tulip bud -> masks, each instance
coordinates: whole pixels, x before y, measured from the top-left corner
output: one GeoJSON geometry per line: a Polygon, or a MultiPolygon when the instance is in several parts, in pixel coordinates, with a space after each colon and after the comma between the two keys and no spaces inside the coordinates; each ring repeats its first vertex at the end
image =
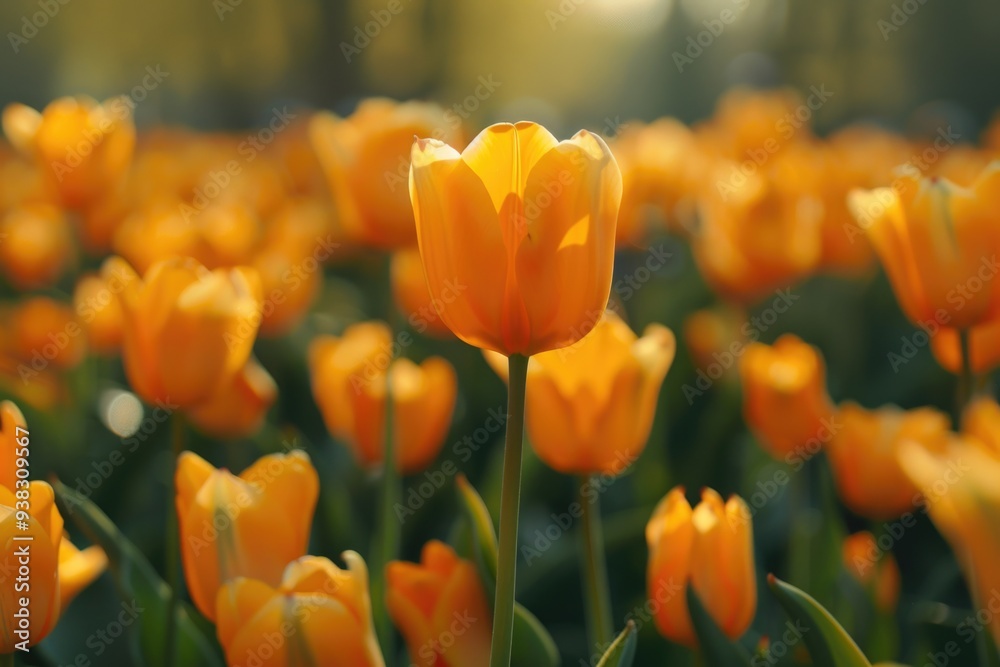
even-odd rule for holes
{"type": "Polygon", "coordinates": [[[387,587],[387,604],[390,615],[406,640],[411,660],[419,667],[484,667],[489,664],[492,633],[491,616],[485,592],[474,564],[458,557],[452,548],[440,541],[430,541],[423,546],[420,564],[398,561],[390,562],[386,569],[387,587]]]}
{"type": "Polygon", "coordinates": [[[670,640],[689,646],[697,644],[688,610],[685,589],[690,583],[708,613],[727,636],[736,641],[746,630],[754,618],[757,598],[752,535],[752,520],[749,509],[741,498],[733,496],[726,502],[712,489],[703,489],[701,502],[693,510],[684,495],[684,488],[676,487],[659,503],[645,530],[650,557],[647,573],[647,594],[660,603],[655,619],[659,631],[670,640]]]}
{"type": "Polygon", "coordinates": [[[342,554],[349,570],[342,570],[326,558],[305,556],[288,564],[278,583],[271,585],[259,580],[241,577],[233,580],[220,589],[216,601],[217,633],[230,665],[254,665],[258,667],[289,667],[296,665],[312,664],[327,667],[386,667],[373,628],[367,567],[361,556],[351,550],[342,554]]]}
{"type": "Polygon", "coordinates": [[[299,450],[286,455],[275,454],[263,457],[237,477],[226,470],[215,468],[192,452],[184,452],[178,459],[176,478],[176,500],[184,568],[189,591],[196,606],[207,618],[214,619],[216,598],[221,585],[237,577],[253,578],[271,586],[279,585],[286,564],[305,554],[318,492],[318,476],[307,455],[299,450]]]}

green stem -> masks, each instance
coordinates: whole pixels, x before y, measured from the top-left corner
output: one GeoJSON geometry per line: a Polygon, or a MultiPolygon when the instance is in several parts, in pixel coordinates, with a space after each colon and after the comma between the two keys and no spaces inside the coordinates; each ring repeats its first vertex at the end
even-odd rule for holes
{"type": "Polygon", "coordinates": [[[401,481],[397,466],[394,438],[392,400],[389,379],[387,375],[386,386],[384,452],[384,472],[382,482],[382,506],[381,525],[377,536],[378,544],[376,566],[376,575],[373,579],[373,594],[378,635],[381,639],[383,654],[391,657],[394,653],[394,631],[385,600],[387,589],[385,571],[388,564],[397,557],[400,541],[400,523],[395,514],[395,507],[399,501],[401,481]]]}
{"type": "Polygon", "coordinates": [[[0,667],[15,667],[15,658],[13,653],[6,653],[4,654],[0,654],[0,667]]]}
{"type": "Polygon", "coordinates": [[[969,329],[960,329],[959,333],[961,360],[961,372],[957,387],[955,428],[959,427],[961,423],[961,418],[967,405],[971,400],[974,393],[974,379],[971,365],[970,342],[969,329]]]}
{"type": "Polygon", "coordinates": [[[584,563],[584,587],[588,610],[588,626],[590,630],[591,645],[603,650],[612,640],[613,634],[611,606],[599,499],[597,495],[589,496],[586,492],[592,478],[580,477],[579,482],[579,501],[582,513],[581,519],[582,556],[584,563]]]}
{"type": "Polygon", "coordinates": [[[181,572],[179,548],[179,529],[175,493],[175,480],[178,460],[185,447],[185,423],[181,413],[175,412],[172,417],[172,457],[171,476],[168,487],[168,511],[166,533],[166,544],[167,574],[170,591],[169,610],[166,621],[164,663],[164,667],[175,667],[177,618],[180,602],[181,572]]]}
{"type": "Polygon", "coordinates": [[[510,667],[515,593],[518,522],[519,516],[525,394],[528,357],[516,354],[509,357],[508,404],[502,484],[497,584],[494,612],[490,667],[510,667]]]}

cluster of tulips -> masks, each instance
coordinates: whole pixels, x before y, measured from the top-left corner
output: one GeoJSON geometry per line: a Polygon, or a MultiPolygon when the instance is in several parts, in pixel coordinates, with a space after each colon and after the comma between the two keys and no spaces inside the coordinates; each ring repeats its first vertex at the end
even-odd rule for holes
{"type": "MultiPolygon", "coordinates": [[[[139,135],[122,100],[58,99],[40,111],[14,103],[2,112],[8,146],[0,147],[0,271],[19,299],[0,306],[0,390],[22,405],[50,413],[71,398],[66,373],[90,357],[119,358],[133,393],[174,420],[174,499],[168,519],[167,589],[160,640],[143,643],[147,664],[219,664],[213,645],[199,653],[184,592],[214,629],[228,665],[381,667],[395,662],[393,624],[405,640],[411,663],[430,667],[462,667],[558,664],[549,634],[515,599],[522,440],[553,470],[585,479],[623,475],[643,454],[677,345],[670,328],[652,323],[638,336],[610,297],[615,256],[666,232],[688,239],[700,272],[722,301],[686,320],[683,335],[694,362],[706,368],[720,351],[736,350],[746,423],[769,455],[790,465],[825,450],[843,503],[859,516],[888,521],[924,506],[959,558],[975,599],[982,603],[998,587],[1000,408],[975,380],[1000,362],[1000,292],[992,284],[999,249],[1000,131],[988,132],[981,146],[959,145],[948,129],[924,143],[871,127],[851,127],[821,139],[795,114],[801,103],[794,94],[738,91],[725,96],[712,119],[691,128],[673,119],[630,124],[608,142],[585,130],[562,142],[535,123],[493,124],[474,137],[440,106],[419,102],[363,101],[351,116],[287,114],[257,133],[224,135],[158,128],[139,135]],[[298,328],[324,288],[324,269],[356,253],[385,255],[395,312],[314,338],[302,354],[316,405],[333,440],[349,448],[357,465],[378,473],[383,492],[378,545],[343,553],[344,566],[308,551],[322,479],[301,449],[262,457],[238,476],[185,449],[186,428],[218,440],[241,440],[260,432],[281,389],[253,353],[258,338],[285,337],[298,328]],[[959,424],[937,409],[865,408],[828,397],[823,359],[815,348],[791,334],[765,345],[747,325],[747,311],[771,293],[822,271],[857,276],[870,272],[879,259],[907,318],[928,333],[937,360],[960,377],[959,424]],[[509,387],[498,539],[479,494],[459,475],[476,545],[427,541],[418,564],[398,560],[400,476],[425,471],[441,453],[460,394],[459,373],[445,357],[406,358],[405,336],[453,337],[479,349],[509,387]],[[73,276],[72,298],[52,296],[54,286],[73,276]]],[[[666,492],[647,524],[647,591],[661,635],[708,655],[713,630],[738,654],[758,603],[752,512],[743,499],[704,489],[696,506],[680,486],[666,492]]],[[[67,538],[56,500],[80,508],[95,542],[110,531],[99,509],[61,485],[17,476],[26,452],[38,448],[19,409],[9,400],[0,407],[0,546],[13,563],[24,516],[34,540],[30,592],[18,592],[0,576],[0,653],[8,655],[42,641],[75,594],[109,567],[122,578],[120,542],[78,550],[67,538]],[[28,595],[33,619],[25,637],[7,613],[28,595]]],[[[612,623],[598,509],[581,499],[587,628],[603,665],[631,665],[636,628],[612,623]]],[[[874,535],[858,532],[844,543],[844,562],[886,615],[895,609],[901,578],[891,553],[872,561],[874,535]]],[[[770,581],[782,604],[817,623],[806,644],[869,663],[850,639],[815,620],[816,602],[791,585],[770,581]]],[[[1000,614],[989,627],[1000,641],[1000,614]]]]}

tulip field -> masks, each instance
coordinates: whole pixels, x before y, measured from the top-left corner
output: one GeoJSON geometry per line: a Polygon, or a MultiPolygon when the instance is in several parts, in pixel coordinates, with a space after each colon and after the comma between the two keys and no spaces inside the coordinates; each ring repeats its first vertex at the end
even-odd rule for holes
{"type": "MultiPolygon", "coordinates": [[[[909,58],[946,19],[933,2],[843,3],[857,51],[795,57],[796,3],[642,0],[485,3],[277,1],[204,3],[210,30],[167,10],[99,49],[87,10],[106,17],[116,2],[43,1],[0,11],[12,50],[30,76],[5,63],[0,144],[0,667],[1000,667],[1000,406],[993,372],[1000,362],[1000,103],[989,86],[922,76],[909,58]],[[154,50],[179,39],[188,57],[145,66],[121,81],[95,72],[154,50]],[[445,27],[452,42],[421,48],[421,34],[445,27]],[[584,73],[609,89],[573,97],[584,73]],[[639,68],[615,50],[645,52],[639,68]]],[[[993,39],[978,26],[961,39],[970,54],[993,39]]],[[[972,2],[983,26],[995,26],[1000,14],[972,2]]]]}

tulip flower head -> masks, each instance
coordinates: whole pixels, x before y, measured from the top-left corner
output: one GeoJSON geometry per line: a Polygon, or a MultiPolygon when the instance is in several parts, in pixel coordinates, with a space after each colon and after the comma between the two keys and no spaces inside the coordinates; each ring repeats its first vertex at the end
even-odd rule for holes
{"type": "Polygon", "coordinates": [[[872,593],[876,607],[881,613],[890,614],[894,612],[898,601],[900,588],[900,572],[895,558],[891,553],[881,550],[871,532],[861,531],[846,538],[843,545],[843,558],[845,567],[850,575],[872,593]]]}
{"type": "Polygon", "coordinates": [[[603,139],[583,130],[567,141],[558,142],[546,129],[534,123],[496,124],[483,130],[463,152],[435,139],[420,139],[413,145],[410,185],[418,241],[431,296],[443,295],[457,283],[465,287],[461,297],[440,306],[440,317],[457,336],[471,345],[505,354],[529,355],[570,345],[588,333],[607,304],[611,284],[616,222],[622,191],[621,173],[603,139]]]}
{"type": "Polygon", "coordinates": [[[251,358],[246,365],[204,402],[191,409],[187,415],[194,426],[204,433],[222,439],[233,439],[251,436],[259,431],[270,408],[277,398],[278,388],[273,378],[255,359],[251,358]]]}

